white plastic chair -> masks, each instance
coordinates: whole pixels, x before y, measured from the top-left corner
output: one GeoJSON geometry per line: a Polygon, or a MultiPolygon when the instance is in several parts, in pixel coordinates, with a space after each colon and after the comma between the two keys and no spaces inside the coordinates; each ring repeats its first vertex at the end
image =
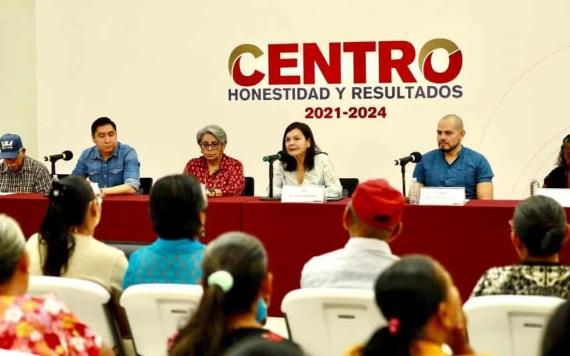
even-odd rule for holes
{"type": "Polygon", "coordinates": [[[544,296],[496,295],[490,296],[473,297],[464,304],[463,308],[467,317],[467,328],[471,345],[479,352],[488,352],[496,355],[507,356],[539,356],[539,348],[542,338],[543,330],[550,316],[559,305],[565,301],[561,298],[544,296]]]}
{"type": "Polygon", "coordinates": [[[0,356],[37,356],[34,354],[25,352],[0,349],[0,356]]]}
{"type": "Polygon", "coordinates": [[[132,286],[126,289],[121,296],[120,303],[125,309],[131,330],[136,351],[140,355],[148,356],[167,355],[167,339],[187,322],[197,308],[203,293],[202,285],[168,284],[141,284],[132,286]]]}
{"type": "Polygon", "coordinates": [[[286,314],[286,321],[291,339],[302,346],[307,353],[316,356],[329,356],[342,355],[351,346],[358,344],[365,343],[374,331],[381,326],[386,324],[375,302],[373,290],[341,289],[314,289],[310,288],[294,290],[288,293],[284,298],[281,305],[282,312],[286,314]]]}
{"type": "Polygon", "coordinates": [[[59,300],[63,301],[74,314],[84,323],[100,335],[105,343],[111,347],[117,347],[122,350],[122,346],[115,320],[111,312],[112,302],[110,293],[100,285],[94,282],[79,279],[60,277],[36,276],[30,276],[29,284],[27,292],[28,295],[41,296],[49,293],[56,295],[59,300]]]}

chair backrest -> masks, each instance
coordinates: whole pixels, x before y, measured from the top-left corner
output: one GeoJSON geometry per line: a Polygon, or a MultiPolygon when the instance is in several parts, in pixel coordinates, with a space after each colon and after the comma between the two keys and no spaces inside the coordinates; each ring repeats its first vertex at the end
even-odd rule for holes
{"type": "Polygon", "coordinates": [[[302,346],[307,353],[316,356],[342,355],[349,347],[358,344],[365,343],[374,331],[381,326],[386,324],[375,302],[373,290],[341,289],[310,289],[294,290],[288,293],[282,301],[281,308],[285,316],[291,339],[302,346]]]}
{"type": "MultiPolygon", "coordinates": [[[[342,187],[344,191],[346,191],[347,195],[345,196],[350,197],[351,197],[354,191],[358,185],[359,183],[359,179],[357,178],[339,178],[342,187]]],[[[345,194],[344,193],[343,191],[343,195],[345,194]]]]}
{"type": "Polygon", "coordinates": [[[254,185],[255,187],[254,178],[252,177],[244,177],[245,179],[245,186],[243,191],[241,195],[244,196],[254,196],[254,185]]]}
{"type": "Polygon", "coordinates": [[[121,347],[120,339],[116,322],[111,312],[112,306],[112,302],[110,293],[100,285],[94,282],[79,279],[60,277],[36,276],[30,276],[30,278],[27,294],[37,296],[44,295],[50,293],[54,294],[59,300],[63,301],[74,314],[84,323],[99,334],[105,343],[112,347],[121,347]]]}
{"type": "Polygon", "coordinates": [[[172,336],[176,331],[188,321],[197,308],[203,293],[202,287],[198,285],[170,284],[142,284],[129,287],[123,293],[119,303],[125,308],[137,354],[145,356],[167,355],[167,339],[172,336]]]}
{"type": "Polygon", "coordinates": [[[153,183],[153,178],[151,177],[141,177],[140,180],[140,189],[142,192],[142,194],[147,195],[149,194],[153,183]]]}
{"type": "Polygon", "coordinates": [[[488,352],[496,355],[507,356],[538,356],[542,338],[543,330],[550,316],[554,311],[565,300],[557,297],[539,296],[499,295],[496,296],[484,296],[471,298],[463,306],[468,322],[467,328],[471,345],[480,352],[488,352]]]}

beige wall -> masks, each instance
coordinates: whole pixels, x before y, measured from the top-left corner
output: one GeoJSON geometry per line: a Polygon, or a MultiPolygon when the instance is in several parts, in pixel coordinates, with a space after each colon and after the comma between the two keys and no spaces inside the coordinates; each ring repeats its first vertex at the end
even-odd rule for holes
{"type": "Polygon", "coordinates": [[[35,0],[0,0],[0,134],[11,132],[21,134],[24,145],[31,156],[37,156],[36,94],[35,28],[35,0]]]}
{"type": "MultiPolygon", "coordinates": [[[[439,117],[452,111],[465,119],[467,134],[464,143],[486,155],[495,171],[496,198],[517,198],[527,195],[529,179],[543,177],[552,168],[561,138],[570,131],[570,122],[565,114],[570,78],[570,33],[568,26],[570,3],[561,0],[542,5],[533,0],[491,2],[455,1],[448,0],[395,2],[391,1],[252,1],[247,3],[231,1],[198,2],[182,0],[159,1],[123,0],[43,0],[36,3],[38,95],[38,143],[41,154],[71,149],[77,154],[90,144],[89,125],[97,116],[108,115],[119,124],[119,139],[137,148],[142,164],[142,175],[156,177],[181,171],[188,159],[200,154],[194,139],[195,131],[209,123],[218,123],[227,129],[229,139],[227,153],[243,161],[246,174],[256,178],[256,194],[262,194],[267,184],[267,169],[260,156],[278,151],[284,126],[297,119],[310,124],[322,149],[329,153],[340,176],[367,178],[383,176],[399,187],[400,173],[391,160],[416,150],[423,152],[435,148],[435,125],[439,117]],[[451,84],[462,84],[464,95],[460,99],[390,100],[358,100],[235,102],[227,101],[227,89],[237,87],[228,74],[228,55],[238,44],[253,43],[264,48],[270,43],[292,43],[315,42],[325,46],[330,42],[404,40],[413,43],[417,50],[428,40],[441,37],[453,40],[462,50],[464,60],[462,72],[451,84]],[[387,106],[387,120],[365,121],[333,120],[307,121],[303,118],[305,106],[387,106]]],[[[262,59],[247,62],[250,67],[264,68],[262,59]]],[[[29,104],[27,93],[16,95],[17,102],[29,104]]],[[[74,162],[61,162],[60,169],[72,170],[74,162]]],[[[348,71],[342,85],[352,87],[348,71]]],[[[422,79],[418,85],[431,84],[422,79]]],[[[414,74],[420,74],[414,62],[414,74]]],[[[325,85],[320,77],[316,85],[325,85]]]]}

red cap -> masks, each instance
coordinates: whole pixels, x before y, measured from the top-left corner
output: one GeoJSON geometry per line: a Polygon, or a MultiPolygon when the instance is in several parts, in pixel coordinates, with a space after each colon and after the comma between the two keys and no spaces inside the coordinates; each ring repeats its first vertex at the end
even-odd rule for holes
{"type": "Polygon", "coordinates": [[[405,204],[405,200],[401,193],[390,185],[385,179],[376,179],[364,182],[358,185],[352,197],[352,209],[358,218],[365,223],[376,228],[384,229],[396,224],[401,221],[405,204]]]}

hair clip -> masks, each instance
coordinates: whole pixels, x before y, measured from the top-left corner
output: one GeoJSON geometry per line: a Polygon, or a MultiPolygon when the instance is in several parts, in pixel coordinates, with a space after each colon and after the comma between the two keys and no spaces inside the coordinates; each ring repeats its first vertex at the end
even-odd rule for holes
{"type": "Polygon", "coordinates": [[[229,272],[222,270],[213,273],[207,278],[207,282],[208,286],[216,285],[220,287],[224,292],[228,292],[233,286],[234,281],[233,277],[229,272]]]}
{"type": "Polygon", "coordinates": [[[400,329],[400,321],[398,318],[394,317],[388,321],[388,329],[391,335],[394,335],[398,333],[400,329]]]}

